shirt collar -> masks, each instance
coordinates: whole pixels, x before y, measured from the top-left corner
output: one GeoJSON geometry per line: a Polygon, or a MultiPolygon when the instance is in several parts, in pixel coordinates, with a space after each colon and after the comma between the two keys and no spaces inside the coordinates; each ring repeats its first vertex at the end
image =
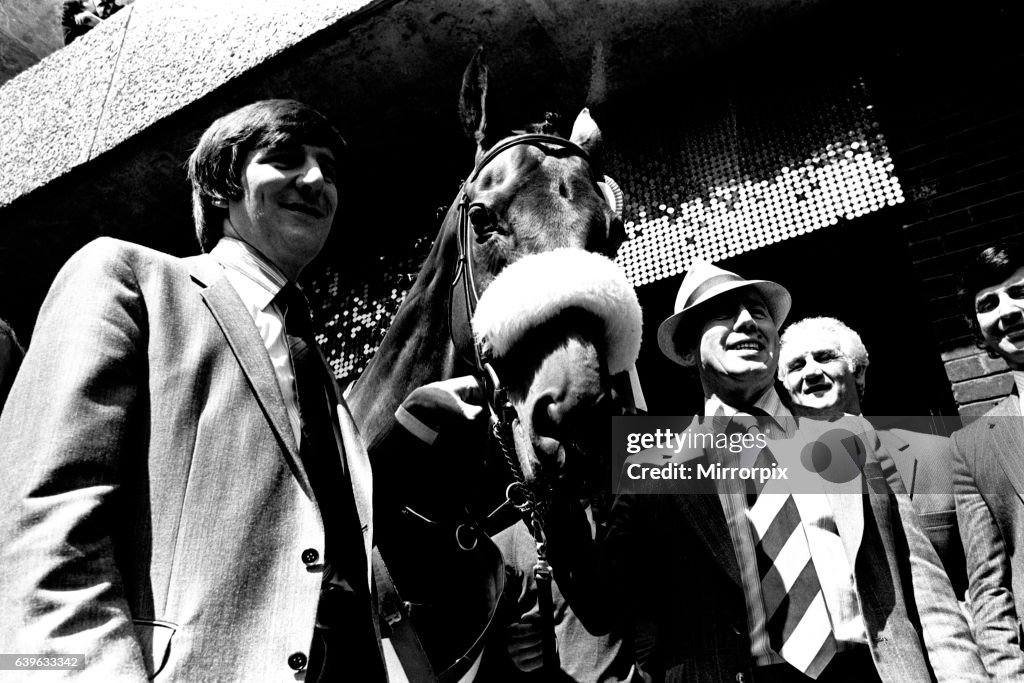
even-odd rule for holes
{"type": "Polygon", "coordinates": [[[227,236],[222,236],[210,253],[220,265],[243,276],[247,298],[261,310],[265,309],[288,281],[281,271],[256,250],[242,240],[227,236]]]}
{"type": "MultiPolygon", "coordinates": [[[[795,420],[792,413],[781,400],[774,387],[769,387],[754,403],[752,407],[762,410],[770,416],[780,430],[788,434],[790,430],[787,426],[795,426],[795,420]]],[[[717,394],[713,394],[705,403],[704,415],[714,417],[721,407],[722,415],[730,417],[741,411],[736,408],[727,404],[719,398],[717,394]]]]}

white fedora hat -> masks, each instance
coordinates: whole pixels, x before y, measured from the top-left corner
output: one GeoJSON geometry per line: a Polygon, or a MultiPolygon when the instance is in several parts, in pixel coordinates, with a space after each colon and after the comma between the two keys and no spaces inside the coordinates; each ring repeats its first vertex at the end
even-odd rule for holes
{"type": "Polygon", "coordinates": [[[693,317],[694,309],[718,296],[743,287],[753,287],[761,294],[777,327],[781,327],[791,308],[791,295],[784,287],[775,282],[764,280],[747,280],[736,274],[703,261],[693,261],[683,280],[675,300],[674,314],[662,322],[658,331],[658,344],[664,355],[675,362],[685,366],[684,357],[677,351],[674,337],[680,324],[693,317]]]}

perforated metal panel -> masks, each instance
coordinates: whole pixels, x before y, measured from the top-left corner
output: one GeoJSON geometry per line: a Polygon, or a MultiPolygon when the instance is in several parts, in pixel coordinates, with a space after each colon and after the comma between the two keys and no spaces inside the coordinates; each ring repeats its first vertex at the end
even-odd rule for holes
{"type": "Polygon", "coordinates": [[[684,272],[694,259],[717,261],[848,220],[903,202],[902,190],[862,81],[843,86],[818,89],[773,102],[769,111],[757,100],[733,101],[715,118],[641,134],[636,140],[615,141],[609,163],[625,193],[625,226],[629,240],[621,247],[617,258],[636,287],[684,272]]]}
{"type": "Polygon", "coordinates": [[[364,277],[362,269],[358,275],[340,268],[329,268],[306,289],[312,304],[318,310],[314,315],[318,330],[317,340],[335,374],[344,384],[355,380],[375,352],[401,302],[407,293],[423,260],[429,251],[432,237],[421,237],[412,244],[400,249],[392,258],[378,257],[373,277],[364,277]]]}

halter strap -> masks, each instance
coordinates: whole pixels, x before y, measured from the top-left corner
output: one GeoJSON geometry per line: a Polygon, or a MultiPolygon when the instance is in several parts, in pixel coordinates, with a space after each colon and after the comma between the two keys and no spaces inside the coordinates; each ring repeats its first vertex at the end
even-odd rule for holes
{"type": "Polygon", "coordinates": [[[582,158],[590,165],[591,161],[589,154],[577,144],[563,138],[547,134],[533,133],[526,133],[512,136],[501,141],[489,150],[476,166],[467,183],[475,181],[482,170],[497,156],[511,147],[527,144],[535,146],[554,145],[568,150],[572,156],[578,156],[582,158]]]}
{"type": "Polygon", "coordinates": [[[457,239],[458,259],[449,297],[449,334],[458,355],[471,366],[478,375],[483,373],[484,364],[479,349],[473,340],[470,325],[479,297],[470,245],[468,212],[469,208],[468,186],[477,180],[479,175],[497,156],[511,148],[521,145],[543,146],[548,145],[559,147],[572,156],[578,156],[590,165],[591,161],[589,154],[578,145],[566,139],[548,134],[527,133],[511,136],[496,144],[477,164],[462,188],[458,205],[458,232],[457,239]],[[464,324],[458,325],[455,318],[455,308],[463,309],[466,316],[464,324]],[[456,294],[461,294],[460,300],[456,302],[456,294]],[[470,331],[467,336],[463,336],[466,331],[470,331]],[[461,281],[462,287],[457,288],[461,281]]]}

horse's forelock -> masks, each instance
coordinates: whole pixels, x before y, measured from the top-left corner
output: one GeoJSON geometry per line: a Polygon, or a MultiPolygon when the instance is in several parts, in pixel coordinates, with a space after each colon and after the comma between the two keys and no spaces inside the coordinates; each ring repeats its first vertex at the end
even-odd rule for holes
{"type": "MultiPolygon", "coordinates": [[[[508,221],[514,222],[522,253],[535,253],[563,247],[572,247],[605,253],[611,251],[611,245],[607,245],[610,226],[614,218],[613,213],[601,194],[595,191],[588,201],[565,202],[554,196],[548,187],[535,186],[519,193],[509,207],[508,221]]],[[[559,182],[565,178],[556,178],[551,182],[559,182]]]]}

